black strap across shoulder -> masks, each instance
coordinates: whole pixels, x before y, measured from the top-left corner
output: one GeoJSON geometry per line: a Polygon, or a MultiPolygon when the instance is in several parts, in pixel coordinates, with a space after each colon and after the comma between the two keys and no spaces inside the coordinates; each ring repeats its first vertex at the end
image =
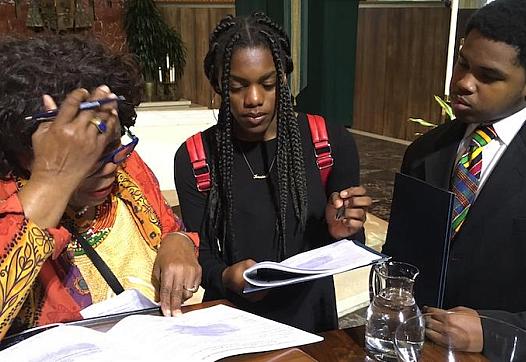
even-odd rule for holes
{"type": "Polygon", "coordinates": [[[85,252],[88,257],[97,269],[101,275],[113,291],[117,295],[123,292],[124,288],[115,275],[104,261],[100,256],[84,237],[79,233],[72,227],[74,229],[69,231],[72,233],[72,237],[75,237],[77,242],[79,243],[85,252]]]}

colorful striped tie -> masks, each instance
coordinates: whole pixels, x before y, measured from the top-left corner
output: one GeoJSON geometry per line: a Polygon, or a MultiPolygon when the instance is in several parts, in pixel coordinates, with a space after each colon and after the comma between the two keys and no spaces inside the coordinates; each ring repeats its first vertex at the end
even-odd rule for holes
{"type": "Polygon", "coordinates": [[[469,209],[475,198],[478,188],[482,163],[482,148],[497,137],[496,133],[492,125],[488,126],[480,126],[474,131],[468,148],[466,152],[460,159],[456,166],[452,180],[452,190],[455,194],[452,217],[452,221],[451,240],[460,229],[465,219],[469,209]]]}

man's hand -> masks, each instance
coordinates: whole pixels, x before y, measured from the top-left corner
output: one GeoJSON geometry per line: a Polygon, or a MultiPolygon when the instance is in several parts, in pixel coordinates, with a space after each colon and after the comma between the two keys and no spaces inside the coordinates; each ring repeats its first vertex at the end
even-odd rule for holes
{"type": "Polygon", "coordinates": [[[177,233],[167,234],[161,242],[153,268],[154,278],[157,282],[159,297],[162,311],[165,316],[175,316],[181,314],[181,304],[193,295],[201,283],[201,269],[194,251],[193,243],[186,237],[177,233]]]}
{"type": "Polygon", "coordinates": [[[427,307],[424,312],[435,314],[426,317],[426,336],[432,341],[440,345],[449,346],[456,350],[468,352],[481,352],[483,348],[483,333],[481,321],[477,311],[466,307],[456,307],[447,311],[442,309],[427,307]],[[446,313],[449,311],[454,313],[446,313]]]}
{"type": "Polygon", "coordinates": [[[359,186],[357,187],[351,187],[341,191],[332,193],[326,206],[325,215],[328,225],[329,232],[333,238],[340,239],[348,237],[357,233],[363,226],[365,222],[367,208],[371,205],[372,201],[370,197],[366,195],[365,187],[359,186]],[[344,208],[341,219],[336,218],[338,209],[342,207],[344,208]]]}
{"type": "Polygon", "coordinates": [[[252,266],[257,263],[251,259],[246,259],[226,268],[223,272],[222,277],[223,285],[228,289],[239,295],[252,302],[258,301],[262,299],[267,295],[267,291],[256,292],[245,294],[243,294],[243,290],[245,285],[245,281],[243,277],[244,271],[252,266]]]}

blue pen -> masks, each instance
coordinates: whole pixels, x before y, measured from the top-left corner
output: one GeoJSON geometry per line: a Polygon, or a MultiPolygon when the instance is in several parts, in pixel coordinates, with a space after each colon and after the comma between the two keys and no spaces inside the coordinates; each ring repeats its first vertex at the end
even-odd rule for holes
{"type": "MultiPolygon", "coordinates": [[[[125,101],[125,97],[121,96],[117,96],[117,98],[106,98],[90,101],[80,103],[79,108],[80,111],[85,110],[90,110],[95,109],[105,104],[116,101],[116,102],[125,101]]],[[[52,119],[56,117],[58,113],[58,109],[54,109],[46,112],[39,113],[24,117],[25,120],[28,121],[33,119],[38,121],[52,119]]]]}

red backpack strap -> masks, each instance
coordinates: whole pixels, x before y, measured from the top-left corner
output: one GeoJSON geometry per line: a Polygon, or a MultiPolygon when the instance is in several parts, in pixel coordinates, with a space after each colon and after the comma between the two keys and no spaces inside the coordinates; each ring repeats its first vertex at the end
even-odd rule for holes
{"type": "Polygon", "coordinates": [[[316,163],[320,171],[320,175],[323,186],[326,187],[328,179],[334,163],[331,146],[329,142],[328,135],[324,118],[318,115],[313,115],[307,114],[311,136],[315,151],[316,163]]]}
{"type": "Polygon", "coordinates": [[[198,133],[188,138],[185,143],[187,148],[191,163],[192,163],[193,173],[196,180],[197,189],[202,192],[210,190],[211,184],[210,169],[206,159],[206,155],[203,144],[201,132],[198,133]]]}

